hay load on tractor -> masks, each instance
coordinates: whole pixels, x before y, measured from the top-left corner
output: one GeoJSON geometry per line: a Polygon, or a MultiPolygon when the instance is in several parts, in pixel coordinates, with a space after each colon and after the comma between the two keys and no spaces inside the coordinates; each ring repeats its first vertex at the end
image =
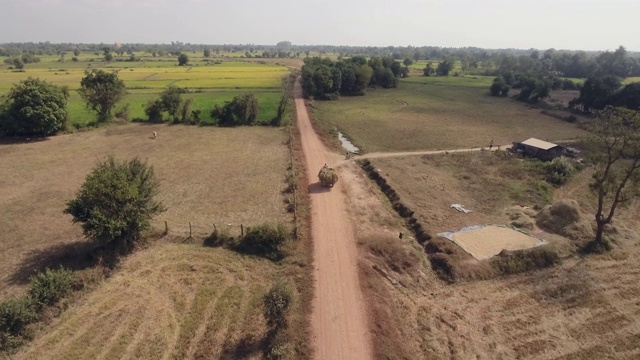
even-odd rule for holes
{"type": "Polygon", "coordinates": [[[318,175],[321,185],[327,187],[333,187],[333,185],[337,182],[338,178],[338,177],[337,173],[335,169],[325,164],[321,170],[320,171],[318,175]]]}

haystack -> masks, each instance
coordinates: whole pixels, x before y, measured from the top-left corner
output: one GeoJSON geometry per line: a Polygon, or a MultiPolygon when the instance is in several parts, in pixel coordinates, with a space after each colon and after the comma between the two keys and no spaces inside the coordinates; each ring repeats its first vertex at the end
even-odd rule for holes
{"type": "Polygon", "coordinates": [[[327,186],[331,187],[338,181],[338,177],[337,173],[335,169],[331,167],[323,167],[320,171],[318,175],[320,182],[323,186],[327,186]]]}
{"type": "Polygon", "coordinates": [[[536,217],[537,225],[544,230],[561,235],[573,240],[584,240],[593,236],[593,230],[588,220],[581,213],[579,204],[574,200],[569,200],[565,199],[557,202],[552,205],[547,206],[540,211],[536,217]]]}
{"type": "Polygon", "coordinates": [[[506,211],[511,221],[510,224],[511,225],[518,228],[530,230],[534,230],[534,223],[533,219],[522,210],[518,209],[510,209],[506,211]]]}

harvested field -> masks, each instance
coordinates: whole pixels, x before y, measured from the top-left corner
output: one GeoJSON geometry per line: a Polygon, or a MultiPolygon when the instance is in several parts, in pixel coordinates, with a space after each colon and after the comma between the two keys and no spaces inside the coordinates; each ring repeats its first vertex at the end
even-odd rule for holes
{"type": "Polygon", "coordinates": [[[261,307],[262,296],[276,279],[277,266],[268,260],[262,258],[242,256],[227,250],[191,245],[163,244],[137,253],[126,259],[117,273],[89,294],[78,304],[67,311],[15,358],[20,359],[191,359],[232,358],[261,359],[266,326],[261,307]]]}
{"type": "Polygon", "coordinates": [[[285,130],[264,127],[222,128],[129,124],[75,134],[52,137],[48,140],[0,145],[0,173],[5,174],[0,180],[0,213],[1,243],[3,250],[0,254],[0,298],[5,298],[17,292],[33,273],[46,265],[53,266],[64,260],[73,266],[73,258],[68,259],[68,254],[82,238],[81,226],[71,223],[71,216],[61,214],[67,201],[72,198],[97,161],[111,154],[119,158],[141,157],[153,166],[161,184],[159,197],[169,209],[154,220],[154,227],[164,229],[164,221],[168,221],[171,235],[188,237],[190,221],[195,235],[206,235],[212,232],[214,224],[230,224],[238,232],[240,224],[251,225],[269,220],[281,221],[286,219],[281,191],[285,188],[285,176],[288,154],[285,130]],[[151,139],[152,131],[157,131],[158,139],[151,139]]]}
{"type": "MultiPolygon", "coordinates": [[[[424,260],[416,263],[410,254],[425,253],[413,238],[406,236],[400,240],[394,232],[399,221],[384,199],[376,205],[370,190],[357,190],[352,178],[343,182],[349,185],[351,209],[357,216],[357,233],[361,246],[361,275],[370,309],[377,355],[381,358],[468,359],[640,359],[640,284],[637,280],[640,273],[640,203],[635,203],[618,213],[615,251],[602,256],[565,257],[562,266],[483,281],[468,281],[449,285],[440,280],[424,260]]],[[[504,213],[514,203],[526,203],[529,177],[517,168],[483,158],[486,154],[468,154],[463,157],[442,155],[425,158],[376,159],[372,162],[430,231],[442,231],[476,223],[504,223],[510,218],[504,213]],[[466,215],[449,208],[451,203],[461,203],[474,211],[466,215]],[[492,186],[492,177],[501,174],[500,186],[492,186]],[[525,197],[515,196],[514,190],[524,191],[525,197]]],[[[549,195],[553,199],[577,199],[586,215],[593,210],[592,198],[587,196],[590,173],[586,170],[549,195]]],[[[547,233],[540,235],[564,256],[576,251],[568,239],[547,233]]]]}
{"type": "Polygon", "coordinates": [[[445,83],[415,83],[410,78],[401,81],[397,89],[370,89],[365,96],[341,97],[339,101],[316,101],[312,103],[314,116],[321,127],[330,132],[334,125],[358,147],[366,152],[429,150],[446,150],[463,148],[487,147],[493,139],[495,145],[510,146],[512,142],[534,137],[542,139],[565,140],[579,138],[587,133],[576,125],[542,114],[540,109],[527,106],[510,98],[498,98],[489,96],[487,87],[479,87],[468,84],[469,81],[486,81],[466,78],[455,80],[462,82],[462,87],[449,80],[445,83]]]}
{"type": "Polygon", "coordinates": [[[480,228],[469,230],[464,230],[451,233],[451,240],[478,260],[482,260],[490,258],[498,254],[503,250],[511,251],[528,249],[545,244],[540,240],[510,228],[495,226],[485,226],[480,228]]]}
{"type": "MultiPolygon", "coordinates": [[[[389,208],[385,200],[375,205],[371,198],[356,192],[352,198],[354,215],[358,216],[357,229],[363,251],[362,272],[374,324],[385,324],[375,328],[375,342],[381,357],[391,353],[397,358],[454,359],[640,359],[640,304],[637,298],[640,288],[637,278],[640,273],[640,203],[636,202],[617,214],[614,252],[601,256],[571,256],[576,250],[574,241],[547,232],[540,235],[565,258],[561,266],[482,281],[466,281],[450,285],[440,280],[425,260],[416,268],[411,254],[425,251],[411,238],[398,239],[390,230],[394,228],[394,216],[382,216],[389,208]],[[383,243],[376,234],[390,234],[383,243]],[[371,214],[365,222],[363,214],[371,214]]],[[[430,232],[439,232],[479,223],[507,223],[516,208],[526,216],[534,216],[533,205],[540,194],[530,182],[537,177],[535,164],[515,159],[506,163],[486,153],[379,159],[370,160],[430,232]],[[473,211],[467,215],[449,208],[452,203],[461,203],[473,211]]],[[[591,173],[584,170],[559,189],[551,189],[547,199],[577,199],[584,214],[593,214],[593,201],[587,188],[591,173]]],[[[468,255],[466,266],[478,262],[468,255]]]]}

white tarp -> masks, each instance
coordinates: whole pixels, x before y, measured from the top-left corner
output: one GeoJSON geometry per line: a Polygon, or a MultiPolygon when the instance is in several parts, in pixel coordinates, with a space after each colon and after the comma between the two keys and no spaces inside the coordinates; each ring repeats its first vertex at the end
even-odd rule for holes
{"type": "Polygon", "coordinates": [[[465,214],[470,212],[472,211],[467,209],[461,204],[452,204],[450,207],[455,209],[461,212],[464,212],[465,214]]]}

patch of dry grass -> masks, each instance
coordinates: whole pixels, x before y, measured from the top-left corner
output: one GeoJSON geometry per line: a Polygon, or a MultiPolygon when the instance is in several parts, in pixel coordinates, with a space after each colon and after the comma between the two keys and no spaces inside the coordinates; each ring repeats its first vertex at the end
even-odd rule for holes
{"type": "Polygon", "coordinates": [[[268,260],[240,255],[224,249],[203,248],[197,245],[163,244],[138,252],[126,259],[117,273],[89,294],[78,304],[68,310],[16,357],[25,359],[36,358],[61,359],[95,358],[182,359],[207,359],[244,351],[244,358],[262,358],[262,343],[266,328],[260,304],[262,296],[277,277],[278,267],[268,260]],[[254,339],[253,347],[245,347],[247,339],[254,339]]]}
{"type": "Polygon", "coordinates": [[[0,204],[0,242],[3,250],[0,254],[0,299],[16,293],[32,274],[41,269],[44,264],[55,265],[77,247],[82,238],[80,226],[72,224],[70,216],[62,214],[66,201],[72,198],[97,161],[111,154],[119,158],[141,157],[153,166],[161,184],[159,197],[169,209],[154,220],[154,227],[164,230],[164,220],[168,222],[171,235],[188,237],[190,221],[194,235],[206,235],[212,232],[214,222],[218,227],[231,224],[233,232],[239,232],[239,224],[252,225],[267,221],[285,221],[287,217],[281,192],[284,188],[288,154],[285,130],[259,127],[231,128],[204,128],[177,126],[128,124],[100,129],[95,131],[53,137],[45,141],[7,144],[0,144],[0,204]],[[154,140],[150,138],[153,131],[157,131],[159,137],[154,140]]]}

